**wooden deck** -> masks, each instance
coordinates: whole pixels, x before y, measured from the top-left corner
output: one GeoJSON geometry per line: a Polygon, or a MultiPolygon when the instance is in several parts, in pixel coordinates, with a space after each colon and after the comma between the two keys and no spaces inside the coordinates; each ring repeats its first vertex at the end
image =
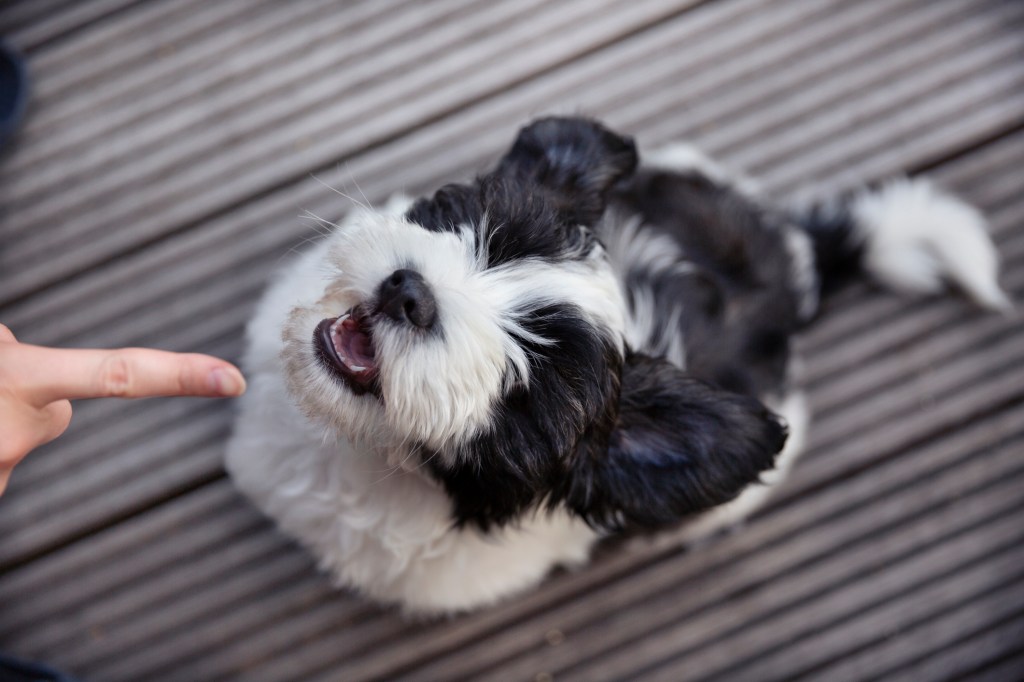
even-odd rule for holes
{"type": "MultiPolygon", "coordinates": [[[[326,186],[377,202],[398,188],[418,192],[487,167],[527,117],[546,112],[587,112],[636,135],[643,146],[686,137],[785,196],[804,186],[832,189],[898,172],[927,173],[987,211],[1002,254],[1005,288],[1024,302],[1024,4],[1016,0],[432,0],[273,2],[269,0],[20,0],[0,5],[0,33],[26,52],[35,83],[29,118],[19,137],[0,156],[0,319],[28,342],[69,346],[145,345],[239,357],[243,326],[270,272],[288,251],[316,233],[301,213],[338,216],[348,203],[326,186]]],[[[231,404],[188,400],[81,403],[69,433],[19,466],[0,508],[0,650],[57,664],[89,680],[543,680],[1024,679],[1024,325],[973,309],[959,298],[909,301],[862,286],[840,294],[805,339],[806,379],[815,416],[809,451],[773,504],[741,530],[690,552],[667,546],[606,550],[584,571],[554,576],[537,592],[496,609],[440,623],[412,623],[331,588],[306,555],[283,537],[235,492],[220,463],[232,416],[231,404]]]]}

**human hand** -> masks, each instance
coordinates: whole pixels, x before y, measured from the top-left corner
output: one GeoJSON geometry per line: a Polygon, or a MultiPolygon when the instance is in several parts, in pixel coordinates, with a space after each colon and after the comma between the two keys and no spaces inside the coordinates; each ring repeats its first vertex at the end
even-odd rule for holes
{"type": "Polygon", "coordinates": [[[64,432],[70,422],[72,411],[70,400],[103,397],[137,398],[159,396],[227,397],[240,395],[245,389],[245,382],[240,372],[230,363],[207,355],[178,353],[138,348],[103,350],[56,349],[19,343],[8,328],[0,323],[0,495],[5,490],[12,469],[31,450],[54,439],[64,432]]]}

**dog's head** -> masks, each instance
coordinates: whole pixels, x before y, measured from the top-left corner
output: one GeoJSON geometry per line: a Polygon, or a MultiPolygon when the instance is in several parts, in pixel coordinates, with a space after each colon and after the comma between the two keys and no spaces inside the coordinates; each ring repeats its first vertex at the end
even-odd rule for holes
{"type": "Polygon", "coordinates": [[[626,306],[620,284],[595,231],[614,185],[632,175],[638,161],[633,143],[590,120],[548,118],[526,126],[493,171],[468,184],[450,185],[413,204],[403,215],[358,211],[330,239],[326,260],[331,282],[316,305],[296,308],[285,331],[284,361],[290,390],[307,414],[345,436],[390,453],[393,463],[438,479],[452,499],[456,522],[483,526],[510,522],[536,506],[563,504],[594,525],[658,527],[732,498],[771,464],[785,437],[784,427],[757,402],[694,381],[666,362],[633,354],[625,345],[626,306]]]}

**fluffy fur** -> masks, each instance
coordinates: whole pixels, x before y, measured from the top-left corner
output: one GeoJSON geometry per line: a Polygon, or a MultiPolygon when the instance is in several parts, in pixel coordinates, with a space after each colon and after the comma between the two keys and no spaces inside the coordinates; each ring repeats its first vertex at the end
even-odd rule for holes
{"type": "Polygon", "coordinates": [[[774,208],[752,183],[729,173],[692,148],[678,144],[639,159],[632,141],[588,119],[547,118],[528,125],[493,170],[467,183],[450,185],[417,201],[394,199],[385,210],[355,209],[328,237],[286,268],[271,286],[251,322],[245,363],[250,381],[226,459],[237,484],[287,532],[309,547],[340,584],[413,612],[448,613],[483,606],[536,584],[554,566],[585,562],[593,543],[609,532],[685,527],[688,540],[703,537],[750,514],[798,457],[808,419],[802,396],[792,380],[790,337],[815,316],[821,294],[860,270],[902,290],[932,292],[947,279],[990,308],[1010,305],[996,283],[996,258],[979,213],[922,181],[906,180],[797,209],[774,208]]]}

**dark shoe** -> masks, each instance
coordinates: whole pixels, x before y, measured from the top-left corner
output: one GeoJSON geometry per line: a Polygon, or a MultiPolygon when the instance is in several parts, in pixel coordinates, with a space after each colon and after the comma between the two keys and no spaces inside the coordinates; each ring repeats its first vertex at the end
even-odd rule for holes
{"type": "Polygon", "coordinates": [[[29,81],[24,61],[19,53],[13,48],[4,42],[0,42],[0,148],[4,145],[17,129],[22,119],[28,99],[29,81]]]}

